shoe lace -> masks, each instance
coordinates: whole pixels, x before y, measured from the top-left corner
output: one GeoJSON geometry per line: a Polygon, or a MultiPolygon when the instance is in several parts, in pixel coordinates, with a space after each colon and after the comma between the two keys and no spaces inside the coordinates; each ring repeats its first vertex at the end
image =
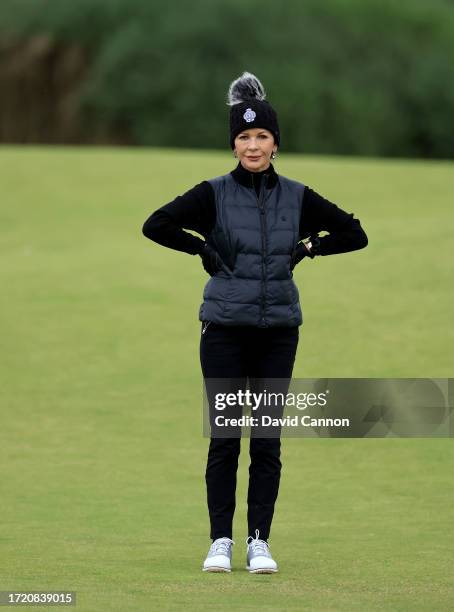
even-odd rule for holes
{"type": "Polygon", "coordinates": [[[259,530],[255,529],[255,538],[252,538],[252,536],[248,536],[246,540],[246,544],[250,547],[255,554],[259,554],[268,555],[269,553],[269,548],[267,543],[263,540],[259,539],[259,530]]]}
{"type": "Polygon", "coordinates": [[[228,555],[229,551],[231,547],[235,542],[229,538],[222,538],[215,540],[212,544],[212,552],[216,554],[224,554],[228,555]]]}

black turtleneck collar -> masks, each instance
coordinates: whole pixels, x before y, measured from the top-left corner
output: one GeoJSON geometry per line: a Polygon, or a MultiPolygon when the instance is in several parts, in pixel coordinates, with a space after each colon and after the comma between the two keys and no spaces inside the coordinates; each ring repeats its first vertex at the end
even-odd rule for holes
{"type": "Polygon", "coordinates": [[[276,184],[278,180],[278,176],[271,162],[267,169],[259,172],[251,172],[245,169],[239,161],[237,167],[230,173],[236,181],[248,188],[253,188],[259,189],[261,178],[265,173],[268,177],[266,183],[266,187],[269,189],[273,188],[276,184]]]}

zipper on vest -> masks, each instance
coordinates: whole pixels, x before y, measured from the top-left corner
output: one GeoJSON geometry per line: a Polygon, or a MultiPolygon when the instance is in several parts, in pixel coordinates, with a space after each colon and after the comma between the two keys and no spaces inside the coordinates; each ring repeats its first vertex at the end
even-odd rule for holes
{"type": "Polygon", "coordinates": [[[212,321],[206,321],[204,325],[202,330],[202,334],[204,334],[205,333],[207,328],[211,322],[212,321]]]}
{"type": "Polygon", "coordinates": [[[261,323],[265,328],[267,325],[265,314],[266,288],[267,288],[266,277],[266,258],[267,252],[266,229],[266,220],[265,209],[263,203],[263,194],[266,192],[263,184],[263,179],[264,177],[266,187],[267,175],[265,174],[260,177],[260,184],[259,197],[256,193],[254,183],[253,174],[251,174],[252,187],[257,199],[259,210],[261,226],[262,250],[262,281],[261,288],[262,286],[261,301],[261,323]]]}

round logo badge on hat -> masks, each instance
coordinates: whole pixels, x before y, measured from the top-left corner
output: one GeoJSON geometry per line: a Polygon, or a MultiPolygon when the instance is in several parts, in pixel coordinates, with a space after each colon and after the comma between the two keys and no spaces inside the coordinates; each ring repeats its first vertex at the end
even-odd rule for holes
{"type": "Polygon", "coordinates": [[[244,120],[248,123],[252,122],[256,118],[256,114],[251,108],[247,108],[246,111],[243,116],[244,120]]]}

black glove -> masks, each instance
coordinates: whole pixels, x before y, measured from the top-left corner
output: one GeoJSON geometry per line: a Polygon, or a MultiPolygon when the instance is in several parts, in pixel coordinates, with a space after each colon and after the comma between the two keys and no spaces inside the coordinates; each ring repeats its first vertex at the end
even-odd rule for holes
{"type": "Polygon", "coordinates": [[[297,264],[305,257],[309,257],[313,259],[317,253],[320,242],[318,235],[314,236],[315,237],[310,237],[309,242],[311,246],[309,249],[304,242],[299,242],[293,252],[290,264],[290,270],[292,271],[297,264]]]}
{"type": "Polygon", "coordinates": [[[202,260],[203,266],[206,271],[210,276],[214,276],[218,271],[225,267],[223,262],[221,258],[217,252],[209,245],[205,242],[202,252],[198,254],[201,256],[202,260]]]}

